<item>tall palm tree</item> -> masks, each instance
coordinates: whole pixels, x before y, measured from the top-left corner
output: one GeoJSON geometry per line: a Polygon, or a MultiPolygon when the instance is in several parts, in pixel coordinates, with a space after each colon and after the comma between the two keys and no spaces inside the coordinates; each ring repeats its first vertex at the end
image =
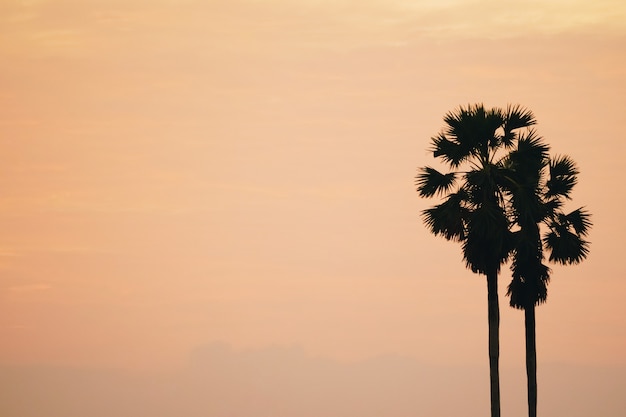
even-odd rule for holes
{"type": "Polygon", "coordinates": [[[488,302],[490,385],[491,417],[500,417],[499,360],[499,312],[497,279],[501,266],[508,258],[513,246],[513,235],[510,230],[510,223],[505,202],[505,189],[508,179],[506,160],[502,154],[514,146],[519,136],[518,130],[525,131],[536,122],[531,112],[519,106],[509,106],[505,109],[486,109],[481,103],[460,108],[444,115],[445,128],[431,139],[433,155],[447,165],[449,172],[443,173],[429,166],[421,168],[416,178],[417,192],[423,197],[442,196],[443,202],[422,212],[424,222],[433,234],[442,236],[448,240],[461,242],[466,266],[474,272],[486,275],[488,302]]]}
{"type": "Polygon", "coordinates": [[[565,200],[570,200],[572,190],[577,182],[578,169],[573,161],[567,155],[550,159],[548,155],[549,147],[531,130],[527,135],[519,138],[516,149],[511,151],[506,161],[510,183],[507,187],[509,199],[511,216],[515,221],[513,260],[511,265],[512,279],[507,292],[512,307],[525,310],[526,367],[527,375],[529,417],[537,417],[536,342],[535,325],[535,307],[547,300],[547,286],[551,272],[544,262],[544,248],[549,254],[549,260],[562,264],[577,264],[588,255],[589,243],[585,239],[591,226],[590,215],[582,207],[566,214],[562,210],[565,200]],[[540,225],[544,225],[544,232],[542,237],[540,225]]]}

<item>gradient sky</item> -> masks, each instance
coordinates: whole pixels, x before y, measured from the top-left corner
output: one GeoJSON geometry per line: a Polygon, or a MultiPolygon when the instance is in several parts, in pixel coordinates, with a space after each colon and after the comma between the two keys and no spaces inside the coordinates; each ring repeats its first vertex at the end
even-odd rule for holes
{"type": "MultiPolygon", "coordinates": [[[[626,266],[622,259],[626,232],[623,169],[626,103],[626,5],[620,0],[502,2],[487,0],[263,0],[4,0],[0,5],[0,147],[0,363],[5,365],[158,370],[186,366],[193,351],[219,341],[239,351],[295,346],[309,355],[343,363],[394,354],[435,365],[487,368],[486,283],[464,269],[459,246],[428,234],[418,213],[434,202],[419,199],[412,183],[417,167],[433,163],[428,140],[442,127],[442,115],[460,105],[481,102],[494,107],[516,102],[535,111],[538,131],[552,147],[552,154],[569,154],[582,170],[571,207],[585,206],[593,215],[591,255],[581,266],[553,268],[548,303],[538,309],[537,325],[540,385],[542,364],[561,362],[581,366],[626,368],[626,266]]],[[[523,367],[523,314],[509,308],[504,293],[510,277],[506,268],[501,277],[501,359],[504,367],[523,367]]]]}

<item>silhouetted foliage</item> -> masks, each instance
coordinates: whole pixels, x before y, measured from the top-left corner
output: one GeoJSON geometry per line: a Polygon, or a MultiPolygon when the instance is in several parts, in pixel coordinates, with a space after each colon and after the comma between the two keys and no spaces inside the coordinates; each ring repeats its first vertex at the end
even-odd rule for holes
{"type": "Polygon", "coordinates": [[[583,207],[566,214],[562,210],[565,200],[571,199],[571,192],[577,181],[578,170],[573,160],[566,156],[560,156],[550,159],[548,153],[550,148],[532,131],[529,136],[518,141],[517,148],[511,151],[505,164],[508,168],[511,176],[506,192],[510,206],[509,210],[515,232],[511,266],[512,280],[507,289],[511,307],[525,310],[526,362],[528,381],[528,395],[529,417],[536,417],[537,409],[536,348],[535,321],[535,306],[545,302],[547,298],[547,287],[550,277],[550,269],[544,262],[544,250],[548,251],[550,261],[562,264],[575,264],[583,260],[589,252],[589,244],[586,237],[591,226],[590,215],[583,207]],[[544,225],[544,232],[542,237],[540,225],[544,225]]]}
{"type": "Polygon", "coordinates": [[[431,150],[434,156],[446,165],[450,172],[443,173],[429,166],[420,169],[416,179],[417,190],[420,196],[428,198],[435,197],[443,198],[442,202],[422,212],[424,223],[433,234],[442,236],[448,240],[461,242],[465,265],[475,273],[483,274],[487,277],[488,302],[491,416],[500,417],[499,366],[499,312],[497,288],[497,277],[502,264],[507,261],[516,244],[516,235],[511,229],[510,207],[506,200],[512,195],[508,188],[513,174],[507,151],[526,142],[532,143],[535,139],[534,133],[528,128],[536,123],[533,113],[519,106],[509,106],[505,109],[486,109],[481,103],[460,108],[445,114],[443,130],[431,139],[431,150]]]}
{"type": "Polygon", "coordinates": [[[532,127],[537,122],[532,112],[518,105],[510,105],[503,109],[486,109],[481,103],[459,108],[444,115],[445,128],[431,139],[431,151],[450,171],[445,173],[429,166],[420,169],[416,178],[417,190],[420,196],[427,198],[438,197],[442,199],[440,203],[422,212],[424,224],[433,234],[461,243],[465,264],[471,271],[486,275],[488,290],[489,349],[490,362],[491,416],[500,416],[499,375],[499,312],[497,292],[497,277],[503,263],[511,259],[512,280],[507,289],[511,306],[525,311],[529,414],[536,416],[536,383],[535,306],[546,301],[551,269],[544,263],[544,250],[548,252],[550,261],[562,264],[580,263],[589,253],[589,244],[586,237],[591,226],[590,215],[583,207],[568,213],[563,212],[564,201],[571,199],[571,193],[577,182],[578,170],[573,160],[566,156],[549,157],[549,147],[532,127]]]}

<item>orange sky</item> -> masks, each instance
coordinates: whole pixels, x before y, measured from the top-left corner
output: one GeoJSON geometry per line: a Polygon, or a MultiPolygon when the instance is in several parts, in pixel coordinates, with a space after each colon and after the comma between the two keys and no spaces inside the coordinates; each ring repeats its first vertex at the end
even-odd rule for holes
{"type": "MultiPolygon", "coordinates": [[[[442,115],[461,104],[482,102],[491,107],[517,102],[535,111],[539,130],[557,154],[566,153],[579,163],[581,174],[571,207],[586,206],[593,215],[591,257],[578,267],[554,267],[547,305],[538,308],[538,353],[540,363],[562,362],[599,366],[626,366],[626,268],[621,260],[626,224],[620,221],[624,199],[621,164],[626,134],[626,7],[619,1],[542,1],[505,3],[493,1],[155,0],[4,0],[0,6],[0,56],[0,147],[0,363],[160,369],[184,364],[193,350],[218,341],[240,350],[296,345],[311,355],[349,362],[391,353],[436,364],[486,366],[486,282],[464,270],[459,247],[427,234],[418,213],[432,202],[419,200],[412,181],[417,167],[432,163],[428,140],[442,125],[442,115]]],[[[508,308],[504,293],[510,277],[506,268],[501,279],[502,366],[515,367],[523,364],[523,315],[508,308]]]]}

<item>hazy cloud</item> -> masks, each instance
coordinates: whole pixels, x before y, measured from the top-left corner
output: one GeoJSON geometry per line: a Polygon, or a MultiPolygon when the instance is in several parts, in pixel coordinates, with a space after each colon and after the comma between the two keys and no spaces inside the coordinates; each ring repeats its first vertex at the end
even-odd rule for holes
{"type": "MultiPolygon", "coordinates": [[[[339,417],[352,416],[375,417],[404,417],[412,415],[435,416],[457,415],[461,403],[464,416],[479,416],[488,410],[488,377],[486,367],[451,367],[427,365],[407,358],[386,356],[359,362],[345,363],[308,355],[298,348],[275,347],[257,350],[234,351],[226,345],[214,344],[196,350],[187,366],[177,371],[155,373],[38,366],[0,366],[0,412],[15,417],[108,417],[112,416],[191,417],[294,417],[339,417]]],[[[621,417],[626,413],[626,399],[617,400],[612,392],[619,392],[626,382],[626,369],[539,363],[541,392],[538,412],[551,415],[621,417]]],[[[503,412],[512,417],[525,417],[525,376],[521,367],[514,369],[506,368],[501,371],[503,412]]]]}

